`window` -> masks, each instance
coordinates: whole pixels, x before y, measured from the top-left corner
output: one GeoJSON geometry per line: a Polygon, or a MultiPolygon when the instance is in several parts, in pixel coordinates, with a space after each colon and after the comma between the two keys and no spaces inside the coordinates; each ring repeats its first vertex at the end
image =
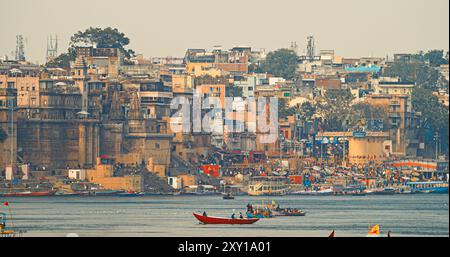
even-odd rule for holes
{"type": "Polygon", "coordinates": [[[155,143],[155,147],[156,149],[160,149],[160,144],[159,143],[155,143]]]}

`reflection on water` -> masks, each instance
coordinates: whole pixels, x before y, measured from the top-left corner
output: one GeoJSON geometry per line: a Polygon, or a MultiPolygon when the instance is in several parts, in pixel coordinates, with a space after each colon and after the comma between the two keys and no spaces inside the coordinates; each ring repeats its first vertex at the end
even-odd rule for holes
{"type": "Polygon", "coordinates": [[[328,236],[330,231],[336,230],[336,236],[365,236],[369,225],[380,224],[382,234],[386,234],[388,230],[393,231],[393,236],[449,236],[449,223],[448,195],[400,195],[378,196],[290,196],[273,198],[282,206],[299,208],[307,212],[306,217],[280,217],[262,220],[254,225],[233,226],[215,225],[199,225],[191,213],[206,211],[209,215],[220,216],[230,216],[234,210],[244,212],[248,203],[259,204],[268,198],[259,197],[238,197],[234,200],[225,201],[219,196],[150,196],[134,198],[100,197],[56,197],[34,198],[8,198],[13,214],[15,227],[29,231],[25,236],[65,236],[71,233],[83,236],[231,236],[328,236]]]}

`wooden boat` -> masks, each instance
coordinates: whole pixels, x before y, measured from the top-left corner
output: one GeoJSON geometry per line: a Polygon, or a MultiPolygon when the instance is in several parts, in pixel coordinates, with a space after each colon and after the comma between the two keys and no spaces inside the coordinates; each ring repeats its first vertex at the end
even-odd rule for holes
{"type": "Polygon", "coordinates": [[[373,192],[374,195],[392,195],[396,193],[396,192],[394,188],[382,188],[384,189],[379,189],[373,192]]]}
{"type": "Polygon", "coordinates": [[[81,194],[76,192],[71,193],[65,192],[58,192],[54,195],[56,196],[63,197],[78,196],[81,194]]]}
{"type": "Polygon", "coordinates": [[[306,216],[306,213],[303,211],[299,210],[295,209],[297,210],[277,210],[273,211],[273,216],[306,216]]]}
{"type": "Polygon", "coordinates": [[[223,199],[226,200],[233,200],[236,198],[234,196],[230,194],[225,194],[227,195],[223,195],[223,199]]]}
{"type": "Polygon", "coordinates": [[[256,218],[260,219],[267,218],[272,218],[274,217],[273,213],[271,209],[263,205],[262,206],[258,206],[248,205],[246,214],[248,219],[256,218]]]}
{"type": "Polygon", "coordinates": [[[123,190],[93,190],[91,191],[85,191],[80,193],[81,196],[114,196],[124,192],[123,190]]]}
{"type": "Polygon", "coordinates": [[[350,194],[353,196],[365,196],[368,194],[365,192],[359,191],[361,192],[354,192],[350,194]]]}
{"type": "Polygon", "coordinates": [[[117,196],[122,197],[140,197],[146,195],[142,192],[123,192],[125,193],[121,193],[117,194],[117,196]]]}
{"type": "Polygon", "coordinates": [[[225,218],[209,216],[204,216],[199,214],[193,213],[194,217],[202,223],[205,224],[223,224],[236,225],[253,224],[259,220],[258,218],[242,218],[244,219],[237,218],[233,219],[229,218],[225,218]]]}
{"type": "Polygon", "coordinates": [[[24,192],[15,192],[5,193],[1,193],[0,196],[7,197],[38,197],[47,196],[51,196],[55,195],[56,191],[44,191],[36,192],[26,191],[24,192]]]}
{"type": "Polygon", "coordinates": [[[411,194],[412,193],[444,193],[444,194],[449,192],[449,187],[448,182],[442,181],[431,181],[427,182],[411,182],[407,183],[407,185],[410,189],[411,194]]]}

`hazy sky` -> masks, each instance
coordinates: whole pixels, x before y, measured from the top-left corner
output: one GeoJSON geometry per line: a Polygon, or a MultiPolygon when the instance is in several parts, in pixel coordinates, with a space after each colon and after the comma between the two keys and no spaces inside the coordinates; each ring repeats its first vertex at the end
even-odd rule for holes
{"type": "Polygon", "coordinates": [[[155,56],[183,56],[187,48],[210,48],[214,45],[221,45],[227,48],[237,45],[249,45],[256,49],[263,48],[270,50],[289,46],[291,41],[298,41],[300,54],[305,51],[307,35],[314,35],[317,49],[335,49],[337,54],[349,57],[370,56],[383,56],[399,52],[415,52],[422,49],[448,49],[449,41],[449,0],[269,0],[103,0],[0,0],[0,56],[9,55],[15,50],[15,35],[22,34],[27,38],[26,55],[28,60],[43,62],[45,58],[47,34],[56,34],[59,38],[59,52],[66,50],[71,35],[90,26],[98,27],[116,27],[131,39],[130,47],[138,53],[143,53],[146,57],[155,56]]]}

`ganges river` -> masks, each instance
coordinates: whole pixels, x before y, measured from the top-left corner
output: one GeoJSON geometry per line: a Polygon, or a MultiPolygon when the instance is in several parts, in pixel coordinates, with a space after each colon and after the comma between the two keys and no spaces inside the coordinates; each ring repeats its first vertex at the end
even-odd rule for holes
{"type": "MultiPolygon", "coordinates": [[[[415,194],[411,195],[326,196],[295,196],[273,197],[281,207],[299,208],[308,213],[303,217],[278,217],[270,219],[263,219],[252,225],[200,225],[191,213],[207,211],[208,215],[230,217],[234,210],[238,216],[240,211],[245,212],[247,203],[260,204],[263,200],[267,201],[267,197],[237,196],[235,200],[223,200],[220,195],[212,196],[148,196],[131,198],[115,197],[67,197],[1,198],[0,201],[8,201],[13,215],[12,222],[8,221],[8,226],[14,225],[16,229],[27,230],[24,236],[63,237],[69,235],[77,235],[81,237],[126,236],[159,237],[236,236],[250,237],[283,236],[306,237],[326,237],[332,230],[336,230],[336,236],[366,236],[369,225],[379,224],[383,237],[390,229],[393,236],[449,236],[449,194],[415,194]]],[[[0,212],[9,213],[6,206],[0,206],[0,212]]]]}

